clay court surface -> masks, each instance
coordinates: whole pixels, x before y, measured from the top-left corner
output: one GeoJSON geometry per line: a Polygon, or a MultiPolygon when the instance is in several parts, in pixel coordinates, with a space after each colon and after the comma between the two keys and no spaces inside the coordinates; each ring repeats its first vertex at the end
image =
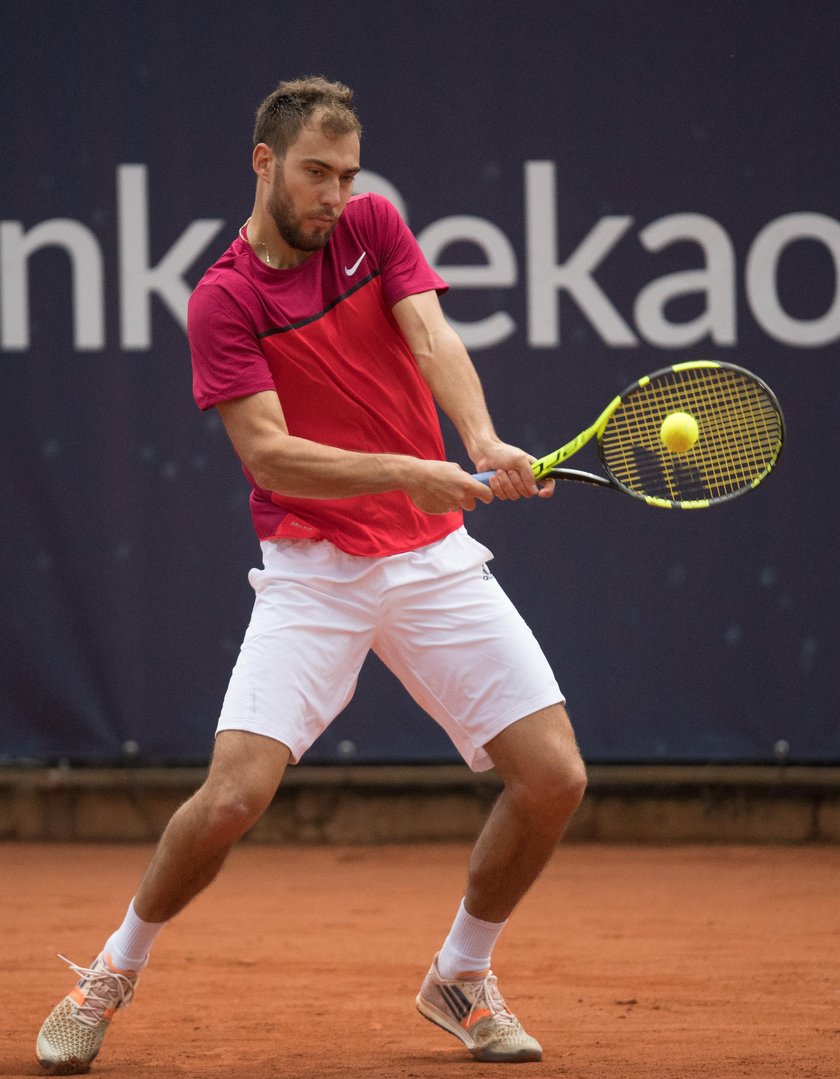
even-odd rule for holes
{"type": "MultiPolygon", "coordinates": [[[[505,996],[546,1051],[541,1064],[489,1065],[474,1063],[457,1040],[422,1019],[413,1008],[417,987],[461,897],[466,844],[374,847],[239,846],[217,883],[165,930],[131,1007],[117,1016],[91,1074],[122,1079],[285,1079],[351,1079],[480,1079],[485,1076],[564,1076],[573,1079],[783,1077],[840,1076],[840,849],[833,847],[638,847],[571,844],[562,847],[499,941],[494,962],[505,996]]],[[[31,1050],[41,1019],[74,980],[54,954],[87,964],[120,918],[151,848],[125,845],[74,846],[0,845],[0,908],[3,946],[0,952],[0,1076],[42,1075],[31,1050]]]]}

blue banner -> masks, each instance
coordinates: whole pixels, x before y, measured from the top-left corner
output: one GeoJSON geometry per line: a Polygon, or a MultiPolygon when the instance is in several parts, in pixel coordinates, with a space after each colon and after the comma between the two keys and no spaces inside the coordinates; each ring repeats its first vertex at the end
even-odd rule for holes
{"type": "MultiPolygon", "coordinates": [[[[0,359],[3,520],[0,760],[191,762],[208,758],[222,695],[251,609],[246,573],[259,560],[243,477],[215,412],[200,414],[192,401],[185,314],[189,290],[235,235],[252,206],[251,131],[255,107],[280,79],[318,71],[353,85],[365,132],[359,189],[381,191],[399,207],[435,267],[452,284],[444,309],[471,349],[500,434],[542,456],[590,424],[615,393],[642,374],[680,360],[717,359],[748,367],[770,383],[785,408],[789,439],[777,471],[751,495],[706,512],[656,510],[603,491],[566,486],[549,502],[481,506],[468,520],[469,529],[495,552],[494,571],[534,629],[555,668],[585,755],[590,761],[840,761],[840,609],[837,409],[840,402],[840,85],[840,7],[817,0],[768,0],[759,7],[709,0],[629,2],[438,2],[398,5],[244,1],[238,4],[41,5],[10,0],[0,12],[0,359]]],[[[375,660],[369,661],[353,701],[306,760],[416,761],[453,759],[450,744],[375,660]]],[[[446,428],[452,458],[469,465],[450,428],[446,428]]]]}

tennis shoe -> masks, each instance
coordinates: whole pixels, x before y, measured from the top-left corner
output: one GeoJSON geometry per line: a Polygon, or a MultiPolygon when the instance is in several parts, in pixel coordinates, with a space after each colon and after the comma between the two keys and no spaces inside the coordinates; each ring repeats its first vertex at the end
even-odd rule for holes
{"type": "Polygon", "coordinates": [[[99,1051],[111,1019],[118,1008],[127,1006],[131,1002],[140,971],[121,970],[112,966],[109,955],[101,952],[90,968],[79,967],[64,956],[60,956],[80,978],[75,987],[53,1010],[44,1022],[36,1041],[36,1054],[39,1062],[53,1074],[67,1075],[86,1073],[99,1051]]]}
{"type": "Polygon", "coordinates": [[[417,1009],[424,1017],[460,1039],[475,1059],[482,1062],[525,1062],[542,1060],[542,1048],[536,1040],[526,1033],[518,1019],[509,1010],[498,988],[496,976],[489,970],[472,975],[468,972],[452,980],[443,979],[438,972],[436,957],[422,985],[416,1000],[417,1009]]]}

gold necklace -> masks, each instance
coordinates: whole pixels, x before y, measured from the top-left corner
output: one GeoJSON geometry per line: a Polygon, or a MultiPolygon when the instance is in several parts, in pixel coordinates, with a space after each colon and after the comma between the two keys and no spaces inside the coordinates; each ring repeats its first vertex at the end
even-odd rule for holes
{"type": "MultiPolygon", "coordinates": [[[[265,243],[256,237],[253,242],[257,244],[264,249],[265,253],[264,262],[271,268],[273,268],[271,261],[270,251],[265,243]]],[[[246,235],[246,230],[250,223],[250,217],[240,229],[240,236],[244,239],[248,238],[248,242],[252,242],[246,235]]]]}
{"type": "Polygon", "coordinates": [[[268,266],[273,268],[272,266],[270,254],[269,250],[267,246],[264,242],[258,239],[254,239],[256,243],[265,250],[265,257],[264,261],[268,266]]]}

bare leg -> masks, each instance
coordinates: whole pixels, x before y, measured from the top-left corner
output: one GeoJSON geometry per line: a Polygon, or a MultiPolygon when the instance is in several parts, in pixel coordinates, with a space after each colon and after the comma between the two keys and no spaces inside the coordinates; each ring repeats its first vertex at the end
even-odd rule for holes
{"type": "Polygon", "coordinates": [[[582,798],[586,783],[585,770],[565,709],[557,705],[536,712],[514,724],[488,743],[486,748],[505,786],[476,843],[470,859],[465,907],[472,916],[490,922],[505,921],[537,878],[549,859],[582,798]]]}
{"type": "Polygon", "coordinates": [[[449,935],[425,979],[416,1000],[420,1014],[463,1041],[475,1059],[488,1062],[539,1061],[543,1049],[507,1008],[487,967],[495,940],[504,922],[544,868],[586,788],[584,768],[564,707],[557,705],[526,716],[485,745],[505,786],[503,792],[493,809],[475,845],[470,860],[466,895],[449,935]]]}
{"type": "Polygon", "coordinates": [[[135,897],[134,908],[139,918],[149,922],[163,922],[174,916],[216,877],[233,845],[256,821],[271,802],[289,759],[289,750],[283,744],[260,735],[237,731],[223,731],[218,734],[208,778],[202,787],[176,811],[165,830],[135,897]]]}

